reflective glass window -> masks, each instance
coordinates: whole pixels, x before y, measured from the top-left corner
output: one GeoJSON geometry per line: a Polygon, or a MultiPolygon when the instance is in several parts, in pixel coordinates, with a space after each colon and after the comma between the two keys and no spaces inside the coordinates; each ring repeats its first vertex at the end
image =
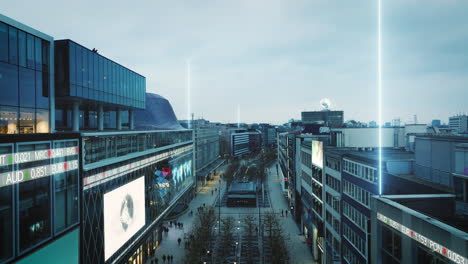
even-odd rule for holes
{"type": "Polygon", "coordinates": [[[42,71],[47,72],[49,72],[50,50],[50,44],[48,41],[42,40],[42,71]]]}
{"type": "Polygon", "coordinates": [[[9,62],[13,64],[18,64],[18,30],[12,27],[9,27],[9,62]]]}
{"type": "Polygon", "coordinates": [[[49,110],[43,109],[37,109],[36,112],[36,133],[49,133],[49,110]]]}
{"type": "Polygon", "coordinates": [[[69,76],[70,80],[70,84],[76,84],[76,58],[75,54],[76,46],[72,43],[70,43],[69,46],[69,72],[70,70],[69,76]]]}
{"type": "Polygon", "coordinates": [[[5,106],[0,105],[0,134],[17,134],[18,132],[18,109],[17,107],[13,107],[5,106]]]}
{"type": "Polygon", "coordinates": [[[85,48],[81,48],[81,52],[82,60],[83,60],[82,62],[83,82],[82,86],[85,87],[89,87],[88,67],[88,52],[85,48]]]}
{"type": "Polygon", "coordinates": [[[8,26],[5,24],[0,22],[0,61],[8,61],[8,26]]]}
{"type": "Polygon", "coordinates": [[[35,60],[36,70],[41,71],[42,71],[42,40],[39,38],[35,37],[35,60]]]}
{"type": "Polygon", "coordinates": [[[34,133],[35,131],[35,110],[32,108],[20,108],[19,115],[19,133],[24,134],[34,133]]]}
{"type": "Polygon", "coordinates": [[[19,64],[20,66],[25,67],[27,66],[26,57],[27,56],[26,53],[26,33],[22,31],[18,31],[18,48],[19,64]]]}
{"type": "Polygon", "coordinates": [[[19,72],[19,80],[20,98],[19,96],[20,102],[20,107],[35,107],[35,71],[30,69],[20,67],[19,72]]]}
{"type": "MultiPolygon", "coordinates": [[[[49,108],[48,91],[46,94],[44,90],[45,90],[43,80],[43,73],[41,72],[35,71],[36,79],[35,83],[36,89],[36,107],[41,108],[49,108]]],[[[46,73],[45,76],[47,80],[48,75],[46,73]]]]}
{"type": "MultiPolygon", "coordinates": [[[[78,86],[82,86],[83,79],[82,70],[82,62],[81,47],[77,46],[79,45],[72,44],[75,46],[76,50],[76,85],[78,86]]],[[[78,90],[79,90],[77,86],[77,96],[78,94],[78,90]]]]}
{"type": "MultiPolygon", "coordinates": [[[[0,253],[0,263],[12,257],[13,241],[14,241],[12,232],[13,228],[12,213],[12,185],[8,186],[2,187],[0,189],[0,253]]],[[[6,147],[0,147],[0,154],[12,153],[11,151],[7,152],[3,151],[7,149],[6,147]]],[[[4,167],[0,167],[0,173],[4,173],[12,170],[4,167]]],[[[12,147],[7,147],[10,149],[12,147]]]]}
{"type": "Polygon", "coordinates": [[[0,97],[0,105],[5,105],[18,106],[18,67],[7,63],[0,62],[0,87],[2,87],[2,91],[9,91],[7,92],[3,92],[0,97]]]}
{"type": "Polygon", "coordinates": [[[27,34],[27,67],[31,69],[34,69],[35,67],[35,55],[34,57],[35,43],[34,36],[27,34]]]}
{"type": "MultiPolygon", "coordinates": [[[[12,185],[8,186],[0,187],[0,252],[0,263],[12,257],[13,241],[14,241],[12,232],[13,228],[13,217],[12,219],[13,210],[12,185]]],[[[12,146],[8,145],[0,146],[0,155],[8,154],[12,154],[12,146]]],[[[12,164],[4,166],[0,166],[0,174],[12,172],[13,168],[12,164]]]]}
{"type": "Polygon", "coordinates": [[[93,86],[93,81],[94,77],[93,72],[94,74],[93,63],[93,52],[89,51],[87,51],[88,59],[88,88],[92,88],[93,86]]]}
{"type": "MultiPolygon", "coordinates": [[[[50,201],[50,177],[44,177],[20,183],[18,187],[19,193],[18,192],[19,240],[20,251],[26,250],[50,237],[51,236],[50,201]]],[[[26,169],[35,168],[30,170],[31,176],[35,176],[39,175],[46,165],[50,164],[49,160],[34,162],[34,164],[28,163],[20,164],[20,169],[26,169]]],[[[19,152],[36,150],[49,149],[49,144],[37,144],[35,145],[21,145],[19,152]]]]}
{"type": "Polygon", "coordinates": [[[94,75],[93,84],[93,88],[96,90],[100,89],[99,88],[99,67],[98,58],[99,56],[95,53],[93,53],[93,77],[94,75]]]}
{"type": "MultiPolygon", "coordinates": [[[[55,204],[54,208],[55,210],[54,215],[55,225],[54,227],[56,232],[62,231],[68,227],[78,222],[78,170],[73,170],[54,175],[55,193],[55,204]]],[[[77,146],[77,142],[71,141],[55,143],[55,148],[61,148],[77,146]]],[[[55,163],[60,162],[66,162],[78,159],[78,155],[73,155],[71,156],[53,159],[55,163]]]]}

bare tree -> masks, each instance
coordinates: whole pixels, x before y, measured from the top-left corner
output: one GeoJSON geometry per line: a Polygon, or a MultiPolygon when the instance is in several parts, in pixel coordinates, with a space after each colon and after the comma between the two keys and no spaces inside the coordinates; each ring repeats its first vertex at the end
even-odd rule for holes
{"type": "Polygon", "coordinates": [[[212,248],[211,242],[214,236],[213,227],[215,223],[216,219],[215,213],[213,208],[209,207],[198,213],[196,218],[192,229],[189,233],[190,239],[189,241],[190,245],[186,253],[185,259],[185,263],[198,263],[202,262],[202,259],[206,256],[206,252],[212,248]]]}

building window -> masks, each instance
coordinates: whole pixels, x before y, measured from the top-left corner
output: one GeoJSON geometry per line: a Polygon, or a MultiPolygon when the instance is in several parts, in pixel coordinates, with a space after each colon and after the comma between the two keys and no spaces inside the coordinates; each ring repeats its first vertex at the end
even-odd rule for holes
{"type": "Polygon", "coordinates": [[[0,87],[4,88],[4,89],[8,90],[8,93],[3,92],[0,97],[0,105],[18,106],[18,67],[7,63],[0,62],[0,87]]]}
{"type": "Polygon", "coordinates": [[[8,26],[5,24],[0,22],[0,61],[8,62],[8,26]]]}
{"type": "MultiPolygon", "coordinates": [[[[14,241],[12,232],[13,228],[13,224],[12,217],[13,213],[12,202],[12,186],[5,186],[0,188],[0,263],[12,257],[13,241],[14,241]]],[[[12,154],[12,148],[11,144],[6,146],[0,146],[0,155],[8,154],[12,154]]],[[[0,174],[7,173],[11,172],[13,169],[13,165],[4,165],[0,167],[0,174]]]]}
{"type": "MultiPolygon", "coordinates": [[[[79,193],[78,182],[78,170],[71,170],[58,174],[54,174],[55,192],[55,204],[54,208],[55,212],[55,224],[54,228],[56,232],[62,231],[78,222],[78,212],[79,202],[78,197],[79,193]]],[[[77,141],[67,141],[65,142],[55,142],[54,148],[60,148],[77,147],[77,141]]],[[[73,155],[54,159],[54,163],[62,162],[66,162],[78,159],[78,155],[73,155]]]]}
{"type": "Polygon", "coordinates": [[[384,226],[382,226],[382,263],[400,263],[401,259],[401,236],[388,228],[384,226]]]}
{"type": "Polygon", "coordinates": [[[20,107],[29,107],[34,108],[35,106],[35,71],[33,70],[28,69],[20,67],[19,72],[19,79],[20,99],[20,107]]]}
{"type": "MultiPolygon", "coordinates": [[[[50,177],[43,177],[38,179],[30,180],[25,182],[19,183],[18,203],[19,227],[19,241],[20,251],[24,251],[41,242],[47,239],[51,236],[50,201],[51,201],[50,190],[50,177]]],[[[18,164],[20,170],[31,168],[37,168],[29,171],[31,177],[39,176],[43,171],[45,166],[50,164],[50,160],[43,160],[39,161],[18,164]]],[[[19,152],[41,150],[49,149],[50,148],[49,144],[36,144],[32,145],[19,145],[19,152]]]]}
{"type": "Polygon", "coordinates": [[[50,179],[48,177],[38,179],[21,183],[19,185],[19,236],[20,250],[23,251],[50,237],[50,179]]]}

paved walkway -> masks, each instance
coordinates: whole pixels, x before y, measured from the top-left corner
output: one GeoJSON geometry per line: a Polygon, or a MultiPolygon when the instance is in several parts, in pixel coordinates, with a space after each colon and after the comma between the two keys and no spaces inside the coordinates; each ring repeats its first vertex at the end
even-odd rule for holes
{"type": "MultiPolygon", "coordinates": [[[[159,260],[158,264],[162,264],[162,255],[174,255],[174,264],[184,264],[183,260],[185,256],[184,241],[184,234],[191,230],[193,221],[195,217],[198,207],[203,206],[204,202],[208,206],[213,205],[217,197],[216,192],[212,195],[210,191],[216,189],[220,190],[219,183],[219,176],[215,176],[213,181],[210,181],[207,186],[203,187],[194,199],[190,202],[188,212],[175,220],[183,223],[184,227],[182,230],[175,227],[169,227],[169,235],[163,234],[163,239],[159,247],[156,251],[156,256],[159,260]],[[178,237],[183,240],[179,248],[177,241],[178,237]],[[190,210],[194,210],[194,216],[189,215],[190,210]]],[[[288,217],[281,217],[286,236],[288,240],[286,242],[289,247],[292,264],[313,264],[314,262],[310,251],[305,243],[305,238],[300,233],[300,231],[289,212],[288,217]]],[[[280,180],[276,174],[276,162],[268,170],[268,185],[272,208],[261,208],[262,212],[265,210],[275,210],[281,216],[281,211],[289,208],[286,200],[282,194],[280,180]]],[[[256,216],[258,213],[257,208],[230,208],[222,207],[222,216],[232,216],[241,218],[241,215],[250,214],[256,216]]],[[[220,182],[223,188],[225,185],[224,181],[220,182]]]]}
{"type": "Polygon", "coordinates": [[[300,234],[300,230],[291,215],[291,213],[288,209],[288,204],[282,193],[280,182],[281,179],[278,178],[276,171],[276,163],[275,163],[267,169],[268,175],[268,185],[270,193],[272,208],[279,215],[282,220],[283,227],[285,231],[287,241],[286,242],[289,247],[289,250],[291,258],[291,263],[296,264],[310,264],[314,263],[312,255],[310,250],[305,242],[305,237],[300,234]],[[281,210],[288,210],[288,217],[281,217],[281,210]]]}
{"type": "MultiPolygon", "coordinates": [[[[208,184],[200,189],[195,198],[190,202],[188,211],[177,219],[175,221],[183,223],[184,229],[179,229],[174,226],[170,227],[168,222],[164,225],[170,228],[167,236],[164,232],[161,244],[156,250],[156,256],[159,260],[158,264],[163,263],[162,258],[163,255],[172,255],[174,259],[172,263],[177,264],[184,264],[183,260],[185,256],[184,241],[185,243],[184,234],[189,232],[192,227],[193,221],[196,216],[197,208],[204,205],[208,206],[213,205],[217,197],[216,191],[211,194],[211,190],[219,189],[219,176],[215,176],[212,181],[208,182],[208,184]],[[179,248],[178,244],[178,238],[183,239],[179,248]],[[190,210],[193,210],[193,216],[190,216],[190,210]]],[[[147,264],[152,263],[149,260],[147,264]]],[[[224,186],[224,182],[220,183],[224,186]]]]}

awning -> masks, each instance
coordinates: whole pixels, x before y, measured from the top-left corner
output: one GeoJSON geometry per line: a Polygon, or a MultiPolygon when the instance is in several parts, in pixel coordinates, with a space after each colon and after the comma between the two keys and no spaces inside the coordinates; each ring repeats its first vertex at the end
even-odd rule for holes
{"type": "Polygon", "coordinates": [[[211,172],[216,169],[222,164],[226,161],[224,160],[226,159],[218,158],[198,172],[197,171],[197,176],[205,176],[211,172]]]}

